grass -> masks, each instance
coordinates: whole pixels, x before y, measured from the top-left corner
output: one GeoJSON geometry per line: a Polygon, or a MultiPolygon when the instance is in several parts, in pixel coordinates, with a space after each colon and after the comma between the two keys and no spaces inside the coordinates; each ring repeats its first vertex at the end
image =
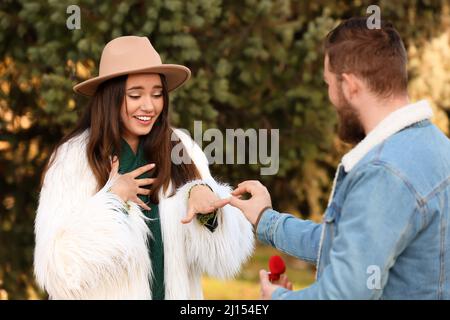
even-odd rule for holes
{"type": "Polygon", "coordinates": [[[308,286],[314,282],[315,272],[311,266],[299,260],[286,255],[269,246],[265,246],[259,245],[256,249],[254,254],[250,259],[243,267],[237,278],[233,280],[223,281],[208,277],[203,277],[202,282],[205,299],[224,300],[253,300],[260,299],[259,270],[263,269],[267,270],[270,256],[275,255],[279,255],[286,261],[286,273],[288,277],[293,284],[295,291],[308,286]]]}

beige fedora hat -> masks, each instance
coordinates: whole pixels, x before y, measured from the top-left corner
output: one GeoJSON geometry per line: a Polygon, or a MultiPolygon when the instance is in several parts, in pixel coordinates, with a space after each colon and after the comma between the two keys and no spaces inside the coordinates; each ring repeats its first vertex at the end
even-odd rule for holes
{"type": "Polygon", "coordinates": [[[173,90],[180,86],[190,78],[191,72],[187,67],[181,65],[169,64],[163,64],[157,51],[155,50],[147,37],[129,36],[122,36],[114,39],[107,43],[102,53],[99,68],[99,75],[78,84],[73,87],[75,92],[88,96],[93,96],[97,88],[102,82],[115,77],[127,74],[149,72],[161,74],[165,75],[168,91],[173,90]]]}

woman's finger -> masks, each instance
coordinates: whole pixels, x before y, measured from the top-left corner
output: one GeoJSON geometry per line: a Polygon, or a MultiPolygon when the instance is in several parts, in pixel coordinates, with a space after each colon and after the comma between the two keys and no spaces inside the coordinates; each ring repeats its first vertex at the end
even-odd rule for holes
{"type": "Polygon", "coordinates": [[[181,220],[181,223],[186,224],[191,222],[194,218],[196,214],[196,210],[194,208],[190,207],[189,206],[188,211],[186,217],[181,220]]]}
{"type": "Polygon", "coordinates": [[[146,172],[154,168],[155,166],[155,164],[153,163],[151,163],[138,168],[129,173],[133,178],[136,178],[146,172]]]}
{"type": "Polygon", "coordinates": [[[141,207],[145,209],[150,211],[151,209],[150,207],[143,202],[140,198],[136,197],[135,197],[133,201],[135,202],[141,207]]]}
{"type": "Polygon", "coordinates": [[[137,194],[146,195],[150,195],[151,191],[151,190],[143,188],[138,188],[137,190],[137,194]]]}
{"type": "Polygon", "coordinates": [[[215,209],[219,209],[230,203],[231,199],[232,198],[227,198],[223,199],[219,199],[211,203],[213,204],[211,204],[215,209]]]}
{"type": "Polygon", "coordinates": [[[217,209],[213,206],[209,205],[202,207],[198,210],[197,209],[197,213],[206,214],[210,213],[216,210],[217,209]]]}
{"type": "Polygon", "coordinates": [[[145,186],[150,185],[154,183],[156,179],[152,178],[143,178],[141,179],[136,179],[136,182],[138,186],[145,186]]]}

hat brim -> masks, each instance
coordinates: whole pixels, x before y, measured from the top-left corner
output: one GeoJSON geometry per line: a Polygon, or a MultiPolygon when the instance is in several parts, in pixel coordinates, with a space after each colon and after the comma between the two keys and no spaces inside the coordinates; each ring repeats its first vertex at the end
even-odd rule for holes
{"type": "Polygon", "coordinates": [[[167,89],[169,92],[179,87],[189,80],[191,75],[191,71],[186,67],[181,65],[169,64],[163,64],[159,66],[143,68],[125,71],[97,77],[89,79],[74,86],[73,89],[75,92],[86,96],[93,96],[97,89],[100,84],[105,81],[119,76],[130,74],[143,73],[156,73],[165,75],[167,85],[167,89]]]}

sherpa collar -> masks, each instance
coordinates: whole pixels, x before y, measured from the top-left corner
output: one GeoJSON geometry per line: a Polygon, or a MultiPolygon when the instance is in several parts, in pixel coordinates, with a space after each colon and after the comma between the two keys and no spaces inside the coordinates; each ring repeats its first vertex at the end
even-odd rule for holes
{"type": "Polygon", "coordinates": [[[374,147],[402,129],[420,121],[431,118],[433,113],[431,108],[426,100],[421,100],[415,103],[409,104],[391,113],[376,126],[366,137],[342,158],[342,163],[345,171],[347,172],[351,171],[356,164],[374,147]]]}

